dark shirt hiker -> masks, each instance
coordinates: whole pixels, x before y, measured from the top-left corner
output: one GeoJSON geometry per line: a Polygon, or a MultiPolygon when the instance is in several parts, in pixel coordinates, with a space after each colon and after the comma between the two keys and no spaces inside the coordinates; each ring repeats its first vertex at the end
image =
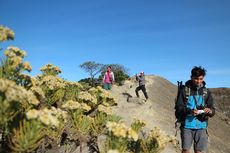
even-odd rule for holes
{"type": "Polygon", "coordinates": [[[191,147],[193,143],[194,147],[194,152],[196,153],[200,153],[203,151],[207,150],[208,136],[207,134],[208,118],[214,116],[215,112],[214,103],[212,96],[209,90],[205,87],[206,83],[204,82],[204,78],[206,74],[206,70],[204,68],[200,67],[194,67],[191,71],[191,80],[189,80],[185,83],[185,87],[180,91],[178,99],[176,109],[178,109],[179,114],[183,117],[183,120],[181,128],[182,151],[182,153],[189,153],[191,147]],[[187,95],[188,90],[189,91],[189,95],[187,95]]]}
{"type": "Polygon", "coordinates": [[[139,92],[138,94],[139,90],[143,90],[141,91],[143,92],[146,99],[147,101],[148,97],[145,86],[145,76],[143,71],[139,73],[141,74],[140,75],[136,75],[136,79],[139,83],[139,85],[136,89],[135,92],[137,97],[139,97],[139,92]]]}

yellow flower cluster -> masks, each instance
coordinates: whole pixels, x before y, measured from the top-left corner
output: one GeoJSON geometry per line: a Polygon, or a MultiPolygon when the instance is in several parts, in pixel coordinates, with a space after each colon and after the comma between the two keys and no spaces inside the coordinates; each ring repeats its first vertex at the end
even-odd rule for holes
{"type": "Polygon", "coordinates": [[[82,109],[87,111],[91,110],[91,107],[84,103],[81,103],[81,107],[82,109]]]}
{"type": "Polygon", "coordinates": [[[88,92],[93,95],[94,93],[95,95],[98,91],[98,89],[94,87],[93,87],[89,89],[88,92]]]}
{"type": "Polygon", "coordinates": [[[106,91],[102,92],[100,96],[103,98],[108,99],[114,99],[114,98],[111,93],[107,92],[109,91],[106,91]]]}
{"type": "Polygon", "coordinates": [[[7,101],[17,101],[23,104],[25,103],[25,102],[29,104],[37,105],[41,102],[39,102],[31,91],[28,91],[24,88],[15,84],[15,82],[8,80],[4,79],[0,79],[0,92],[4,93],[7,101]]]}
{"type": "Polygon", "coordinates": [[[67,112],[63,111],[60,109],[59,108],[57,109],[53,107],[50,109],[45,108],[41,110],[32,109],[27,112],[26,115],[28,119],[37,119],[46,125],[50,126],[59,127],[60,122],[59,119],[63,119],[64,123],[67,119],[67,112]]]}
{"type": "Polygon", "coordinates": [[[30,92],[31,90],[35,95],[39,96],[39,97],[44,99],[45,97],[45,95],[42,89],[38,86],[33,86],[30,88],[30,92]]]}
{"type": "Polygon", "coordinates": [[[32,71],[32,68],[29,62],[24,62],[23,65],[24,69],[30,71],[28,72],[32,71]]]}
{"type": "MultiPolygon", "coordinates": [[[[104,89],[100,86],[98,86],[96,87],[97,91],[104,91],[104,89]]],[[[105,91],[106,91],[106,90],[105,89],[105,91]]]]}
{"type": "Polygon", "coordinates": [[[71,110],[78,109],[82,109],[86,111],[87,111],[91,110],[91,107],[84,103],[80,103],[72,100],[68,100],[65,104],[62,105],[62,109],[63,108],[71,110]]]}
{"type": "Polygon", "coordinates": [[[80,103],[77,102],[72,100],[69,100],[61,106],[63,108],[72,110],[77,109],[81,108],[80,107],[80,103]]]}
{"type": "Polygon", "coordinates": [[[52,113],[56,115],[56,117],[61,118],[66,122],[68,117],[68,113],[67,112],[62,110],[59,108],[51,107],[51,111],[54,112],[52,113]]]}
{"type": "Polygon", "coordinates": [[[53,90],[63,88],[65,87],[65,83],[64,83],[63,79],[57,76],[49,75],[45,76],[44,76],[41,81],[40,84],[40,85],[44,85],[46,86],[51,90],[53,90]]]}
{"type": "Polygon", "coordinates": [[[19,57],[24,58],[26,56],[26,52],[22,50],[21,50],[17,47],[11,46],[10,45],[4,53],[7,57],[11,58],[15,57],[19,57]]]}
{"type": "Polygon", "coordinates": [[[106,152],[108,153],[121,153],[117,150],[110,150],[108,151],[106,152]]]}
{"type": "Polygon", "coordinates": [[[103,98],[110,99],[114,99],[113,95],[111,93],[99,86],[97,88],[101,93],[101,97],[103,98]]]}
{"type": "Polygon", "coordinates": [[[52,64],[48,64],[44,66],[39,69],[43,72],[50,71],[56,72],[57,74],[61,73],[61,69],[56,66],[55,66],[52,64]]]}
{"type": "Polygon", "coordinates": [[[128,128],[128,138],[130,138],[134,140],[135,141],[139,140],[138,139],[138,135],[137,132],[132,129],[133,128],[128,128]]]}
{"type": "Polygon", "coordinates": [[[127,125],[126,127],[124,123],[108,122],[107,122],[106,126],[108,129],[108,130],[112,132],[114,136],[119,137],[126,138],[130,138],[134,140],[135,141],[139,140],[138,139],[138,134],[132,129],[127,127],[127,125]]]}
{"type": "Polygon", "coordinates": [[[34,119],[38,118],[40,112],[38,111],[40,110],[32,109],[30,110],[26,113],[27,118],[30,119],[34,119]]]}
{"type": "Polygon", "coordinates": [[[66,83],[65,81],[65,86],[67,87],[71,86],[75,86],[79,88],[80,89],[84,88],[83,87],[80,83],[76,82],[67,81],[66,83]]]}
{"type": "Polygon", "coordinates": [[[159,148],[161,148],[165,146],[167,142],[171,141],[169,137],[167,136],[166,135],[159,127],[154,127],[154,129],[152,129],[150,133],[150,137],[155,138],[156,139],[159,146],[159,148]]]}
{"type": "Polygon", "coordinates": [[[42,81],[42,75],[36,75],[35,77],[31,77],[32,86],[40,86],[42,83],[41,79],[42,81]]]}
{"type": "Polygon", "coordinates": [[[89,89],[89,93],[91,93],[93,95],[97,93],[100,93],[100,95],[102,98],[109,99],[114,99],[114,98],[111,93],[99,86],[98,85],[95,89],[94,87],[89,89]]]}
{"type": "Polygon", "coordinates": [[[3,42],[8,40],[11,39],[13,40],[14,38],[14,32],[10,29],[7,27],[3,27],[5,26],[0,25],[0,42],[3,42]]]}
{"type": "Polygon", "coordinates": [[[93,102],[91,103],[97,104],[97,100],[96,96],[92,95],[88,92],[81,91],[78,96],[78,99],[84,101],[93,102]]]}
{"type": "Polygon", "coordinates": [[[22,66],[24,70],[31,71],[32,69],[32,68],[29,62],[24,62],[23,64],[23,59],[26,55],[26,52],[16,47],[11,46],[6,49],[4,53],[8,58],[12,67],[15,68],[19,66],[20,65],[22,66]]]}
{"type": "MultiPolygon", "coordinates": [[[[41,80],[43,76],[42,74],[38,74],[34,77],[33,78],[37,84],[38,80],[41,80]]],[[[37,85],[39,85],[38,83],[37,85]]]]}
{"type": "Polygon", "coordinates": [[[108,115],[112,115],[113,113],[112,108],[111,107],[107,107],[102,105],[99,105],[98,108],[99,111],[102,112],[106,113],[108,115]]]}
{"type": "Polygon", "coordinates": [[[10,58],[10,62],[11,60],[12,67],[16,68],[17,67],[21,64],[22,64],[23,59],[20,57],[17,56],[15,57],[10,58]]]}
{"type": "Polygon", "coordinates": [[[146,122],[144,120],[136,118],[134,118],[135,122],[134,120],[135,124],[137,124],[143,126],[147,125],[146,124],[146,122]]]}

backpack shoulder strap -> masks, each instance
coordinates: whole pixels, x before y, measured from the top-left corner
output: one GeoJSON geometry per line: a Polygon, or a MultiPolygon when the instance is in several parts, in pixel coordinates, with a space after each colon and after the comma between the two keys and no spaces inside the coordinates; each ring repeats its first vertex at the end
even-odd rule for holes
{"type": "Polygon", "coordinates": [[[185,86],[185,97],[186,101],[187,101],[190,95],[191,91],[191,89],[189,87],[185,86]]]}
{"type": "Polygon", "coordinates": [[[202,92],[204,92],[202,94],[204,95],[202,96],[207,96],[208,90],[206,87],[204,87],[202,92]]]}
{"type": "Polygon", "coordinates": [[[202,90],[202,96],[204,100],[205,105],[206,105],[208,96],[208,90],[205,86],[202,90]]]}

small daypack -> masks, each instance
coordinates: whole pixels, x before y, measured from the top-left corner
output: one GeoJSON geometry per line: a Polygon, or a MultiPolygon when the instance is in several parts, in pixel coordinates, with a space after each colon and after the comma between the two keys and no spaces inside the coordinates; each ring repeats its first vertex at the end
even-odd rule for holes
{"type": "MultiPolygon", "coordinates": [[[[182,122],[183,118],[182,120],[182,117],[179,112],[178,107],[179,106],[178,101],[180,93],[183,89],[184,88],[186,87],[184,86],[182,81],[177,81],[177,89],[178,87],[177,92],[177,96],[175,100],[175,106],[174,107],[175,111],[176,123],[181,122],[182,122]]],[[[190,91],[185,92],[187,93],[186,96],[187,99],[184,101],[187,101],[189,94],[190,96],[190,91]],[[188,97],[187,95],[188,93],[188,97]]]]}

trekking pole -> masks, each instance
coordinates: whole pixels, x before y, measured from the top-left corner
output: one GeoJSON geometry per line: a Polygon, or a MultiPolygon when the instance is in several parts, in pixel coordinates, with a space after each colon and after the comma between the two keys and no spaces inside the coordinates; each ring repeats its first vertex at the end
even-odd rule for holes
{"type": "MultiPolygon", "coordinates": [[[[178,88],[176,102],[177,102],[179,98],[180,92],[182,85],[182,81],[177,81],[177,86],[178,88]]],[[[175,133],[175,137],[176,137],[179,129],[178,126],[179,123],[178,120],[176,120],[175,125],[176,132],[175,133]]]]}
{"type": "Polygon", "coordinates": [[[178,92],[177,93],[177,99],[178,99],[180,91],[180,89],[182,85],[182,81],[177,81],[178,92]]]}

